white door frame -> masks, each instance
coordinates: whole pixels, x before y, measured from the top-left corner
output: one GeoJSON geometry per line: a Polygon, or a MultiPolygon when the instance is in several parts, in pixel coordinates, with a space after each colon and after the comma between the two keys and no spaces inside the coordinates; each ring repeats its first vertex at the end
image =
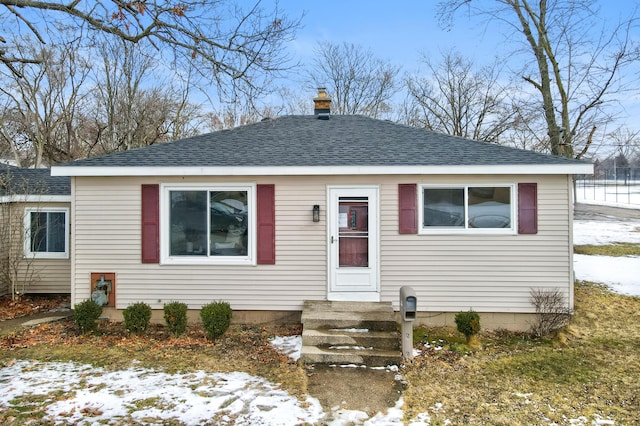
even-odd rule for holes
{"type": "Polygon", "coordinates": [[[327,299],[334,301],[380,301],[380,277],[379,254],[380,249],[379,214],[379,185],[341,185],[341,186],[327,186],[327,240],[328,278],[327,299]],[[368,219],[369,259],[367,267],[354,267],[340,268],[338,254],[339,204],[339,197],[367,197],[368,205],[368,219]]]}

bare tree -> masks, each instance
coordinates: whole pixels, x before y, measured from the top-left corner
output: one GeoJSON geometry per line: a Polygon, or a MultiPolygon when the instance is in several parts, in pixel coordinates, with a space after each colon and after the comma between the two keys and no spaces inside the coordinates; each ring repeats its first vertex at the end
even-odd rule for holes
{"type": "Polygon", "coordinates": [[[0,11],[0,41],[4,45],[0,52],[0,62],[17,75],[22,75],[16,64],[41,62],[39,57],[27,55],[15,50],[15,43],[29,31],[42,44],[49,43],[48,35],[58,33],[61,24],[75,29],[86,38],[99,33],[134,43],[146,40],[163,53],[171,53],[173,63],[197,64],[201,75],[223,87],[243,88],[260,86],[259,76],[281,70],[286,67],[287,60],[282,45],[291,38],[299,25],[299,21],[293,21],[283,14],[276,3],[270,10],[266,10],[258,0],[249,4],[228,0],[211,1],[191,0],[158,2],[149,0],[128,1],[114,0],[77,1],[0,0],[4,10],[0,11]]]}
{"type": "Polygon", "coordinates": [[[332,111],[339,114],[360,114],[377,118],[390,111],[390,100],[398,91],[396,77],[399,71],[399,67],[393,65],[389,62],[375,57],[371,51],[365,50],[359,46],[347,43],[335,44],[328,42],[320,42],[315,51],[316,56],[313,62],[309,76],[310,84],[314,89],[318,87],[326,87],[332,99],[332,111]]]}
{"type": "Polygon", "coordinates": [[[640,131],[626,128],[621,128],[607,135],[608,140],[615,149],[614,153],[609,158],[612,162],[611,167],[612,167],[615,180],[623,179],[626,186],[634,176],[632,169],[634,157],[639,151],[640,131]]]}
{"type": "Polygon", "coordinates": [[[607,135],[607,138],[612,146],[616,149],[617,153],[628,159],[633,158],[635,154],[640,153],[640,130],[634,130],[627,128],[619,128],[607,135]]]}
{"type": "Polygon", "coordinates": [[[27,237],[27,230],[24,226],[24,206],[20,201],[20,196],[28,193],[36,196],[45,194],[44,186],[37,182],[28,182],[17,177],[11,167],[0,164],[0,294],[10,293],[13,300],[17,299],[28,291],[31,285],[38,279],[38,275],[41,270],[35,261],[35,255],[25,255],[24,244],[27,237]]]}
{"type": "MultiPolygon", "coordinates": [[[[119,40],[106,40],[98,48],[102,62],[94,73],[95,85],[92,98],[94,109],[91,128],[86,130],[86,156],[92,156],[117,151],[123,151],[192,135],[196,133],[199,108],[189,101],[190,88],[188,79],[190,74],[186,75],[187,81],[182,85],[178,75],[173,74],[164,79],[154,66],[159,58],[146,50],[142,44],[133,45],[119,40]]],[[[170,70],[162,70],[166,74],[170,70]]]]}
{"type": "Polygon", "coordinates": [[[257,122],[262,120],[274,118],[283,115],[295,115],[308,114],[312,112],[313,105],[310,101],[308,96],[302,96],[300,91],[286,87],[280,87],[275,89],[273,95],[269,97],[269,103],[258,103],[247,98],[241,99],[235,102],[230,102],[219,105],[206,114],[207,118],[206,128],[211,131],[215,131],[233,128],[239,126],[257,122]]]}
{"type": "Polygon", "coordinates": [[[37,168],[46,165],[77,158],[78,144],[75,128],[86,94],[82,89],[90,70],[90,66],[78,52],[78,46],[72,40],[52,48],[43,48],[27,39],[15,45],[16,50],[30,57],[37,58],[37,63],[17,63],[14,68],[19,71],[20,77],[4,69],[0,70],[0,92],[6,101],[0,114],[0,137],[10,146],[18,164],[25,162],[37,168]]]}
{"type": "Polygon", "coordinates": [[[599,14],[593,1],[583,0],[542,0],[533,2],[529,0],[494,0],[486,3],[475,0],[445,0],[440,3],[440,17],[449,24],[457,11],[466,10],[471,14],[483,16],[494,22],[500,22],[513,29],[509,39],[516,41],[533,61],[524,59],[522,68],[518,72],[521,78],[535,89],[538,95],[536,102],[546,124],[550,150],[554,154],[570,157],[581,158],[587,153],[598,129],[613,118],[608,108],[625,87],[620,81],[621,71],[638,57],[638,52],[629,39],[629,30],[635,23],[634,17],[620,23],[613,28],[609,28],[599,14]]]}
{"type": "Polygon", "coordinates": [[[512,127],[517,111],[511,107],[508,97],[508,88],[500,85],[500,70],[497,63],[477,69],[471,61],[462,57],[459,53],[449,52],[441,55],[441,62],[436,62],[426,54],[421,58],[427,74],[422,73],[411,75],[406,78],[408,93],[408,124],[458,136],[493,142],[497,142],[503,133],[512,127]]]}

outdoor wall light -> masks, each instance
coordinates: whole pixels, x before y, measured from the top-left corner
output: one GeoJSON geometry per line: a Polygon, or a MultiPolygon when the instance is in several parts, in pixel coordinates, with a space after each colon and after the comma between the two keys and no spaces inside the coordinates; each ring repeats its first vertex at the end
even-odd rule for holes
{"type": "Polygon", "coordinates": [[[313,212],[313,222],[319,222],[320,220],[320,206],[316,204],[316,205],[313,206],[312,214],[313,212]]]}

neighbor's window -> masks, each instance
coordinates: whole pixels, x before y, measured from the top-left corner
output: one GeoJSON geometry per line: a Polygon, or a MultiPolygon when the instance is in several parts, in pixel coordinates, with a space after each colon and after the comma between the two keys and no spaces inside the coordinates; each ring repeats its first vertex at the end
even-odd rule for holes
{"type": "Polygon", "coordinates": [[[68,258],[68,241],[67,237],[69,228],[68,217],[68,209],[60,208],[49,208],[45,209],[26,209],[25,214],[25,255],[46,258],[68,258]]]}
{"type": "Polygon", "coordinates": [[[186,188],[167,188],[165,193],[167,201],[167,225],[168,257],[175,259],[192,259],[251,260],[254,232],[252,224],[253,188],[245,185],[240,187],[186,188]]]}
{"type": "Polygon", "coordinates": [[[467,186],[437,187],[422,186],[422,207],[421,216],[422,230],[479,230],[483,229],[513,231],[513,195],[514,185],[496,186],[467,186]]]}

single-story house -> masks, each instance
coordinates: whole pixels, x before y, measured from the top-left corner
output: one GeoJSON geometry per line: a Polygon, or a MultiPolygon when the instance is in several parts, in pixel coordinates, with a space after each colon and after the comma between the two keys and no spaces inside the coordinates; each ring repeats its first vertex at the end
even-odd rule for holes
{"type": "Polygon", "coordinates": [[[70,292],[71,268],[69,245],[69,230],[71,191],[70,178],[65,176],[51,176],[49,169],[38,169],[22,168],[0,163],[0,268],[0,295],[12,294],[39,293],[57,294],[70,292]]]}
{"type": "Polygon", "coordinates": [[[53,166],[52,175],[71,177],[71,304],[90,298],[100,288],[110,296],[105,313],[116,315],[132,303],[143,301],[160,311],[166,302],[182,301],[195,311],[210,301],[227,300],[234,310],[234,321],[297,320],[305,300],[391,301],[397,311],[400,287],[412,286],[418,299],[418,321],[430,324],[451,323],[454,313],[471,309],[481,313],[483,326],[523,329],[534,310],[529,296],[532,289],[557,289],[565,296],[568,307],[573,305],[572,230],[572,175],[592,173],[592,165],[584,162],[441,134],[362,116],[331,115],[329,98],[322,92],[315,98],[315,115],[281,117],[177,141],[53,166]]]}

